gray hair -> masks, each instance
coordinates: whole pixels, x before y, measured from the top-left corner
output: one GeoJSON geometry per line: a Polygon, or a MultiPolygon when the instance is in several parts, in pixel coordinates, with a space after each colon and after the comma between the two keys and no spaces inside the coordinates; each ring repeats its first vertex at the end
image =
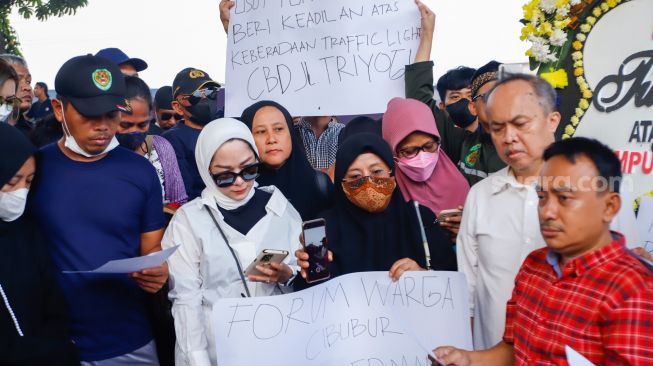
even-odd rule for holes
{"type": "Polygon", "coordinates": [[[497,81],[497,82],[487,94],[488,98],[485,99],[488,100],[490,95],[500,86],[515,81],[523,81],[529,84],[532,88],[538,100],[538,103],[543,109],[546,115],[547,114],[557,111],[557,94],[549,82],[537,76],[528,74],[516,73],[511,73],[497,81]]]}
{"type": "Polygon", "coordinates": [[[25,59],[19,56],[11,54],[0,54],[0,59],[4,60],[6,62],[10,65],[20,65],[26,68],[28,68],[27,61],[26,63],[25,59]]]}

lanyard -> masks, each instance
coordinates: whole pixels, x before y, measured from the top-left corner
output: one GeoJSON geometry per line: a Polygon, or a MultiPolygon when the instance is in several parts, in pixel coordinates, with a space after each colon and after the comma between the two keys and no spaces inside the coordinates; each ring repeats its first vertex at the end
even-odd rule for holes
{"type": "Polygon", "coordinates": [[[24,335],[13,310],[4,291],[4,290],[0,284],[0,295],[3,299],[5,305],[7,309],[14,324],[15,328],[18,333],[19,337],[23,337],[24,335]]]}
{"type": "Polygon", "coordinates": [[[419,204],[417,201],[413,201],[418,220],[420,228],[420,232],[423,243],[424,252],[426,259],[426,265],[428,270],[431,270],[431,259],[430,250],[428,246],[428,241],[426,236],[422,218],[419,209],[419,204]]]}

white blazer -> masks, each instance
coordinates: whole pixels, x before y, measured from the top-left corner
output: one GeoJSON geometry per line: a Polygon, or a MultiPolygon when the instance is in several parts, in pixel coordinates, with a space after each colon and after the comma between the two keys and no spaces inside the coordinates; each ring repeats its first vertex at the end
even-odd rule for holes
{"type": "MultiPolygon", "coordinates": [[[[209,195],[204,195],[182,206],[173,217],[163,237],[162,244],[163,249],[177,245],[181,246],[168,260],[170,276],[170,290],[169,297],[173,303],[172,312],[175,322],[176,337],[175,358],[176,365],[216,365],[217,361],[214,340],[214,335],[210,322],[213,302],[221,298],[242,297],[246,293],[234,259],[211,217],[204,207],[208,205],[234,250],[243,270],[250,264],[263,249],[287,250],[289,254],[284,261],[296,273],[298,269],[294,252],[300,245],[299,238],[301,231],[301,217],[280,191],[274,186],[256,188],[273,194],[266,206],[267,214],[245,235],[230,227],[224,220],[214,199],[209,195]]],[[[252,296],[267,296],[280,293],[274,284],[246,282],[252,296]]],[[[284,292],[290,292],[290,288],[281,286],[284,292]]]]}

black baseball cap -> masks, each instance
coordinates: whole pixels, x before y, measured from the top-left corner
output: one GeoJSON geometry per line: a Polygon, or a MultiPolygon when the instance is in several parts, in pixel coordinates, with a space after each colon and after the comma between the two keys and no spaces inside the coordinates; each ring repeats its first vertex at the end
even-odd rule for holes
{"type": "Polygon", "coordinates": [[[172,108],[171,103],[173,99],[172,92],[172,86],[163,86],[157,90],[155,94],[154,101],[155,108],[160,109],[164,109],[171,110],[172,108]]]}
{"type": "Polygon", "coordinates": [[[147,69],[148,65],[143,59],[130,57],[118,48],[106,48],[97,52],[96,56],[102,57],[108,59],[112,61],[118,65],[127,64],[131,64],[138,73],[146,69],[147,69]]]}
{"type": "Polygon", "coordinates": [[[181,94],[191,94],[194,92],[207,86],[213,86],[220,87],[221,85],[217,82],[211,79],[207,72],[194,68],[186,68],[178,73],[175,78],[172,85],[173,97],[174,98],[181,94]]]}
{"type": "Polygon", "coordinates": [[[55,87],[57,94],[69,100],[78,112],[85,116],[97,116],[117,110],[127,111],[125,97],[126,93],[125,78],[116,64],[107,59],[90,55],[78,56],[66,61],[55,76],[55,87]]]}

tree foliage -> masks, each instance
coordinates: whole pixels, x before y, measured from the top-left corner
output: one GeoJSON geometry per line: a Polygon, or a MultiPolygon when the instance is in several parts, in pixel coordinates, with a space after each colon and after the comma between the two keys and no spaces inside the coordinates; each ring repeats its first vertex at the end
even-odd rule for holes
{"type": "Polygon", "coordinates": [[[13,9],[17,9],[18,13],[26,19],[33,18],[43,21],[51,17],[58,17],[66,15],[74,15],[77,9],[87,5],[87,0],[0,0],[0,53],[10,53],[20,55],[20,45],[15,31],[11,25],[9,20],[9,16],[13,9]]]}

